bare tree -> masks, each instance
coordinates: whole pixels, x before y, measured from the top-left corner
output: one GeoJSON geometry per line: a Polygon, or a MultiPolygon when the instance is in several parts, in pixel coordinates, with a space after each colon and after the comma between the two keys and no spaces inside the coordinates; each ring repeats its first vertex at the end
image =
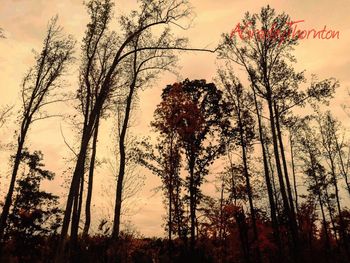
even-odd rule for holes
{"type": "Polygon", "coordinates": [[[321,145],[323,149],[323,154],[325,158],[329,171],[330,177],[330,184],[333,185],[336,208],[338,213],[339,221],[339,236],[346,253],[348,250],[348,243],[344,227],[345,223],[343,216],[341,203],[340,200],[340,184],[339,182],[341,173],[340,169],[342,165],[338,165],[338,157],[339,155],[336,136],[340,126],[339,122],[335,119],[329,111],[324,114],[318,111],[317,112],[316,120],[318,127],[321,140],[320,146],[321,145]]]}
{"type": "Polygon", "coordinates": [[[2,239],[12,200],[14,188],[26,137],[30,127],[34,122],[52,117],[43,110],[46,105],[54,103],[61,100],[56,92],[60,86],[59,80],[62,75],[73,58],[73,50],[75,43],[71,36],[65,36],[61,28],[57,23],[57,16],[49,22],[47,33],[41,53],[36,55],[36,65],[30,69],[23,80],[21,93],[22,99],[22,106],[21,115],[19,119],[20,128],[18,132],[17,145],[17,149],[14,158],[13,169],[10,183],[0,220],[0,239],[2,239]]]}
{"type": "MultiPolygon", "coordinates": [[[[113,238],[117,238],[119,234],[120,223],[121,203],[123,192],[123,180],[125,172],[126,154],[125,140],[127,133],[133,102],[140,88],[144,88],[152,82],[162,71],[171,70],[176,62],[176,57],[171,50],[171,46],[180,48],[185,46],[187,40],[179,38],[173,38],[168,27],[159,36],[155,36],[150,32],[145,32],[130,42],[129,49],[135,51],[131,57],[126,62],[124,67],[132,70],[131,76],[127,76],[126,86],[125,84],[127,94],[122,102],[124,106],[121,116],[122,117],[120,125],[119,136],[119,172],[117,182],[115,209],[113,232],[113,238]],[[153,46],[153,49],[136,52],[137,50],[149,46],[153,46]]],[[[133,21],[132,16],[129,18],[124,16],[122,24],[126,32],[130,31],[129,34],[140,26],[140,21],[133,21]]],[[[149,12],[149,6],[144,5],[142,13],[145,12],[149,12]]]]}
{"type": "MultiPolygon", "coordinates": [[[[81,179],[84,171],[86,155],[96,122],[100,115],[113,90],[115,77],[120,74],[120,67],[125,59],[138,52],[149,50],[169,50],[173,49],[184,50],[184,47],[174,46],[170,46],[163,42],[161,46],[152,45],[129,50],[130,44],[144,34],[157,26],[161,26],[168,27],[173,24],[177,24],[181,18],[187,17],[190,11],[188,8],[187,1],[155,1],[143,0],[141,3],[141,13],[134,12],[130,15],[135,18],[137,23],[134,27],[130,27],[133,31],[122,32],[121,36],[118,40],[118,46],[115,50],[111,59],[111,64],[107,67],[93,106],[89,112],[89,116],[82,134],[80,148],[69,191],[57,255],[57,260],[61,260],[63,244],[66,237],[72,215],[72,247],[76,243],[76,239],[78,231],[79,216],[78,209],[79,191],[81,183],[81,179]]],[[[88,50],[88,59],[96,54],[97,44],[105,33],[106,28],[111,15],[112,4],[110,0],[96,0],[88,2],[88,6],[99,6],[98,12],[93,14],[87,30],[89,37],[84,38],[84,42],[88,50]],[[94,40],[94,45],[88,45],[90,39],[94,40]]],[[[89,75],[90,68],[86,67],[86,71],[89,75]]],[[[191,49],[193,50],[210,51],[202,49],[191,49]]],[[[86,63],[87,67],[92,64],[86,63]]],[[[86,87],[90,87],[87,83],[86,87]]]]}
{"type": "Polygon", "coordinates": [[[108,71],[113,61],[117,41],[114,33],[107,30],[112,16],[112,9],[113,5],[111,1],[96,1],[92,0],[86,3],[86,7],[90,18],[82,46],[82,63],[80,68],[79,83],[79,87],[77,91],[77,97],[79,101],[78,111],[83,117],[82,123],[80,123],[80,133],[81,139],[75,167],[67,202],[67,206],[63,223],[62,234],[67,232],[69,223],[68,214],[72,213],[71,237],[73,249],[76,244],[83,201],[84,185],[84,176],[86,169],[88,172],[88,180],[87,193],[85,205],[85,216],[84,235],[88,234],[91,218],[91,203],[92,195],[97,143],[100,120],[106,110],[107,103],[100,106],[98,112],[96,110],[96,103],[103,98],[104,101],[108,101],[109,96],[101,95],[103,82],[111,91],[115,84],[115,75],[110,75],[106,81],[108,71]],[[91,137],[93,137],[91,148],[90,165],[87,164],[91,137]]]}
{"type": "Polygon", "coordinates": [[[292,66],[295,61],[291,51],[298,41],[298,37],[282,37],[290,35],[290,17],[284,13],[280,14],[276,14],[274,9],[269,6],[262,8],[260,14],[251,14],[247,13],[239,26],[235,29],[239,32],[241,39],[239,39],[233,31],[230,37],[228,34],[224,35],[224,42],[220,49],[220,56],[241,66],[245,69],[252,87],[256,95],[264,100],[268,114],[269,131],[272,139],[273,154],[279,185],[279,192],[282,198],[284,215],[286,216],[294,248],[293,256],[297,259],[299,254],[298,247],[299,246],[296,216],[287,166],[283,144],[281,123],[282,113],[287,111],[296,105],[303,105],[304,102],[311,97],[318,99],[326,98],[331,96],[337,84],[333,79],[329,79],[314,85],[305,93],[300,91],[299,85],[303,80],[303,72],[297,73],[292,66]],[[259,32],[264,32],[270,29],[280,33],[280,38],[275,34],[269,34],[259,35],[259,32]],[[252,35],[248,38],[247,33],[244,29],[248,27],[252,35]]]}
{"type": "MultiPolygon", "coordinates": [[[[111,14],[111,4],[107,1],[104,3],[91,1],[86,5],[91,17],[91,22],[88,26],[88,30],[85,37],[82,50],[84,55],[80,75],[80,87],[78,91],[78,97],[80,101],[80,109],[84,119],[82,126],[83,131],[87,128],[89,117],[96,103],[100,90],[101,86],[105,79],[108,70],[111,64],[117,44],[117,38],[115,32],[107,32],[107,27],[111,14]]],[[[106,103],[97,117],[93,130],[91,148],[90,163],[86,164],[88,172],[88,182],[85,206],[85,221],[83,235],[86,236],[89,230],[91,219],[91,204],[93,188],[93,181],[96,158],[98,136],[100,119],[106,117],[109,108],[112,103],[106,103]]],[[[81,175],[81,181],[79,203],[82,203],[83,195],[83,189],[84,175],[81,175]]],[[[115,76],[110,83],[111,89],[117,89],[115,76]]],[[[80,216],[80,211],[78,211],[78,219],[80,216]]]]}
{"type": "MultiPolygon", "coordinates": [[[[134,11],[130,15],[136,23],[134,26],[130,23],[127,31],[122,32],[118,38],[117,45],[111,58],[111,64],[106,67],[106,70],[94,103],[89,111],[88,120],[82,133],[80,149],[78,154],[75,168],[73,174],[64,217],[59,245],[58,244],[57,261],[63,255],[62,251],[65,238],[72,218],[71,243],[73,248],[75,246],[78,234],[79,214],[78,204],[81,191],[79,191],[82,181],[81,181],[84,171],[86,155],[96,122],[113,92],[114,85],[114,80],[123,73],[121,67],[127,58],[139,52],[155,50],[187,50],[213,52],[212,50],[204,49],[191,49],[181,46],[177,41],[169,43],[162,41],[159,46],[151,42],[148,46],[144,46],[134,49],[131,44],[141,37],[150,32],[154,32],[152,28],[168,28],[172,25],[180,26],[181,19],[189,16],[190,10],[187,0],[169,1],[160,0],[156,1],[144,0],[140,2],[140,11],[134,11]]],[[[91,37],[85,37],[84,42],[89,51],[89,59],[96,54],[96,45],[105,33],[107,33],[106,28],[111,15],[112,4],[110,0],[91,0],[87,6],[100,6],[99,10],[96,14],[91,16],[92,20],[88,25],[88,32],[91,37]],[[92,38],[95,44],[91,46],[87,44],[92,38]]],[[[117,214],[120,206],[121,194],[118,194],[116,206],[117,214]]],[[[117,236],[119,222],[115,221],[114,236],[117,236]]],[[[121,17],[121,23],[125,22],[125,17],[121,17]]],[[[86,73],[91,70],[87,67],[86,73]]],[[[88,67],[92,63],[86,63],[88,67]]],[[[119,171],[122,175],[124,171],[119,171]]]]}
{"type": "MultiPolygon", "coordinates": [[[[126,159],[125,176],[123,182],[123,191],[121,203],[123,204],[121,211],[121,215],[126,217],[135,212],[136,205],[135,201],[144,184],[145,178],[140,172],[138,168],[138,163],[135,157],[135,151],[134,151],[136,143],[136,137],[128,133],[128,135],[125,139],[125,146],[127,150],[126,159]]],[[[119,151],[119,132],[116,133],[115,130],[120,130],[120,127],[122,120],[117,117],[121,122],[117,121],[116,129],[113,130],[114,136],[113,145],[111,149],[111,158],[108,158],[109,169],[112,175],[114,180],[117,180],[119,173],[119,160],[120,156],[119,151]]],[[[122,111],[123,107],[118,107],[117,112],[122,111]]]]}
{"type": "Polygon", "coordinates": [[[172,234],[176,233],[179,238],[183,239],[184,221],[184,210],[182,197],[183,181],[180,176],[181,160],[181,154],[179,146],[180,146],[174,129],[170,134],[161,134],[161,141],[154,146],[147,138],[140,141],[135,149],[135,156],[140,164],[150,170],[154,174],[160,177],[162,181],[162,188],[164,192],[165,199],[165,203],[167,207],[167,221],[166,228],[168,232],[169,248],[169,252],[171,253],[172,234]]]}
{"type": "MultiPolygon", "coordinates": [[[[241,156],[243,167],[243,172],[246,183],[246,190],[249,202],[250,212],[251,216],[255,242],[258,243],[258,231],[256,221],[256,215],[253,200],[253,190],[251,185],[250,172],[248,167],[249,153],[253,148],[253,142],[255,139],[255,119],[249,109],[254,107],[254,101],[250,95],[244,89],[238,78],[233,75],[232,67],[225,70],[218,70],[219,79],[224,90],[224,94],[227,99],[232,105],[233,109],[232,118],[234,121],[234,125],[238,130],[238,136],[232,136],[233,143],[239,146],[241,150],[241,156]]],[[[258,245],[257,252],[259,262],[261,262],[261,257],[259,247],[258,245]]]]}
{"type": "MultiPolygon", "coordinates": [[[[330,203],[329,190],[330,182],[327,175],[328,171],[324,165],[324,158],[323,153],[318,146],[322,144],[322,139],[316,128],[312,124],[313,117],[305,117],[307,118],[300,119],[296,125],[298,128],[294,130],[295,146],[298,149],[296,157],[301,163],[302,170],[306,176],[306,180],[308,188],[309,194],[312,198],[316,200],[320,208],[322,219],[322,225],[325,237],[325,249],[328,254],[331,236],[330,235],[330,228],[326,216],[326,209],[328,210],[328,214],[332,223],[334,221],[333,216],[333,209],[330,203]]],[[[335,231],[334,226],[332,231],[335,231]]],[[[336,237],[335,233],[334,237],[336,237]]]]}
{"type": "MultiPolygon", "coordinates": [[[[279,180],[280,192],[282,196],[284,212],[288,220],[288,225],[291,232],[294,245],[297,246],[298,232],[294,212],[291,208],[288,197],[284,180],[280,156],[280,150],[278,146],[278,138],[276,128],[275,112],[273,108],[274,96],[274,87],[281,85],[290,76],[279,73],[290,70],[289,66],[284,62],[288,59],[289,52],[296,43],[296,39],[287,39],[281,43],[275,39],[267,36],[260,38],[258,34],[254,34],[250,40],[246,38],[241,41],[236,37],[225,36],[224,45],[220,55],[225,58],[243,66],[247,72],[253,88],[255,89],[255,93],[266,100],[269,114],[270,130],[271,131],[277,175],[279,180]]],[[[256,15],[247,14],[243,20],[243,24],[250,24],[255,33],[259,28],[269,29],[274,25],[281,32],[288,32],[288,23],[290,19],[286,14],[276,15],[273,9],[268,6],[261,9],[260,13],[256,15]]],[[[293,74],[295,72],[291,69],[293,74]]]]}

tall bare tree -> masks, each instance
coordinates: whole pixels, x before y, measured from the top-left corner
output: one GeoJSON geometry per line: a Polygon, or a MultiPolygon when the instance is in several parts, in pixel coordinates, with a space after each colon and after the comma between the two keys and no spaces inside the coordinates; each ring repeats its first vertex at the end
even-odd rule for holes
{"type": "MultiPolygon", "coordinates": [[[[163,27],[167,28],[171,25],[179,25],[181,19],[187,17],[190,12],[187,1],[183,0],[175,1],[165,1],[161,0],[157,1],[144,0],[140,2],[140,11],[131,12],[131,15],[137,22],[134,27],[130,24],[131,31],[123,32],[117,42],[118,44],[111,58],[111,63],[107,68],[103,80],[100,85],[94,104],[89,111],[89,116],[82,134],[80,148],[77,157],[77,162],[73,174],[67,201],[59,245],[57,255],[57,260],[61,259],[64,240],[65,242],[72,215],[72,245],[76,244],[79,220],[80,216],[78,210],[79,191],[81,183],[81,179],[84,171],[86,155],[96,122],[113,92],[114,80],[122,73],[121,67],[125,59],[139,52],[150,50],[171,50],[173,49],[184,50],[184,47],[174,46],[169,46],[166,42],[159,46],[154,46],[153,42],[148,45],[134,49],[129,47],[134,41],[154,28],[159,28],[163,27]]],[[[87,32],[89,37],[85,37],[84,42],[88,51],[88,58],[91,58],[96,52],[96,44],[106,32],[106,28],[111,15],[112,4],[110,0],[95,0],[89,2],[87,6],[100,6],[97,13],[92,13],[87,32]],[[90,39],[94,40],[94,45],[88,45],[90,39]]],[[[125,17],[121,17],[121,22],[125,21],[125,17]]],[[[205,49],[191,49],[203,51],[205,49]]],[[[87,67],[92,63],[86,63],[87,67]]]]}
{"type": "Polygon", "coordinates": [[[34,122],[52,117],[44,111],[44,106],[60,101],[60,96],[56,93],[60,86],[59,79],[66,70],[73,57],[73,50],[75,43],[71,36],[65,36],[61,28],[57,23],[57,16],[49,22],[46,36],[43,45],[42,51],[36,55],[36,63],[25,76],[22,85],[21,93],[22,105],[21,114],[18,119],[20,128],[17,132],[17,147],[13,162],[13,167],[11,179],[0,220],[0,239],[2,239],[8,216],[10,207],[12,203],[12,198],[23,149],[25,144],[26,137],[31,126],[34,122]]]}
{"type": "MultiPolygon", "coordinates": [[[[276,14],[274,9],[269,6],[262,8],[260,14],[253,14],[247,13],[242,21],[230,35],[224,35],[224,42],[220,47],[220,51],[219,56],[235,63],[241,66],[245,69],[252,87],[255,91],[256,95],[264,100],[268,115],[269,131],[271,135],[274,162],[276,169],[279,186],[279,191],[282,197],[284,216],[288,219],[287,224],[291,234],[291,238],[294,245],[294,252],[298,252],[298,233],[296,217],[289,178],[282,137],[281,121],[280,121],[282,109],[285,111],[296,105],[301,105],[311,96],[316,96],[330,95],[337,85],[332,79],[323,82],[314,86],[315,89],[305,93],[299,91],[299,84],[303,79],[303,72],[297,74],[292,66],[295,60],[291,52],[298,41],[298,36],[291,38],[291,21],[289,16],[285,14],[276,14]],[[260,32],[273,32],[263,34],[260,32]],[[285,102],[287,106],[283,107],[285,102]]],[[[299,253],[292,253],[297,259],[299,253]]]]}
{"type": "MultiPolygon", "coordinates": [[[[289,69],[284,60],[289,58],[288,53],[296,43],[296,39],[287,39],[281,42],[267,35],[260,37],[258,33],[254,33],[251,38],[244,38],[240,41],[236,35],[226,35],[221,56],[243,66],[247,72],[250,81],[257,94],[266,100],[269,116],[269,126],[272,137],[274,156],[285,215],[288,219],[288,224],[293,237],[294,244],[297,245],[298,234],[295,216],[290,206],[283,176],[276,126],[275,113],[273,108],[274,96],[274,92],[273,88],[281,84],[290,75],[278,74],[289,69]]],[[[274,27],[281,32],[285,32],[289,30],[288,23],[291,19],[285,14],[276,15],[273,9],[268,6],[261,9],[261,13],[254,15],[247,13],[239,29],[241,30],[248,25],[252,32],[258,32],[258,30],[267,30],[274,27]]]]}
{"type": "MultiPolygon", "coordinates": [[[[136,37],[130,44],[128,48],[135,51],[131,57],[125,63],[124,68],[132,69],[130,75],[126,76],[127,80],[125,85],[126,95],[122,103],[124,109],[121,115],[122,119],[119,132],[119,172],[117,182],[114,221],[112,238],[117,238],[120,230],[120,219],[123,191],[123,183],[126,165],[126,151],[125,140],[129,125],[133,102],[134,102],[140,88],[144,88],[150,84],[161,72],[172,70],[177,59],[170,47],[185,47],[186,39],[174,38],[167,27],[159,36],[155,36],[150,32],[145,32],[141,35],[136,37]],[[144,50],[137,52],[137,50],[148,46],[153,46],[152,50],[144,50]]],[[[129,34],[139,26],[140,21],[134,21],[132,16],[123,18],[123,27],[126,32],[130,31],[129,34]]],[[[149,6],[143,6],[144,12],[148,12],[149,6]]]]}
{"type": "MultiPolygon", "coordinates": [[[[82,208],[84,193],[84,175],[86,170],[88,170],[88,183],[86,200],[85,205],[85,218],[84,235],[88,234],[91,218],[91,204],[96,153],[97,142],[100,119],[103,115],[108,104],[101,105],[98,113],[94,110],[101,95],[102,84],[105,83],[108,71],[113,61],[115,44],[117,40],[114,33],[108,31],[108,25],[112,16],[112,2],[108,0],[104,1],[99,1],[91,0],[85,4],[90,18],[82,46],[82,63],[80,68],[79,83],[79,87],[77,91],[77,97],[79,101],[78,111],[82,114],[80,151],[77,155],[76,166],[74,172],[72,183],[76,183],[77,189],[73,189],[71,185],[67,203],[62,231],[62,233],[67,231],[69,222],[68,213],[72,213],[71,240],[72,240],[73,252],[77,241],[79,225],[82,208]],[[90,160],[90,165],[87,164],[91,136],[93,139],[90,160]],[[68,207],[72,202],[73,207],[68,207]],[[94,118],[93,122],[90,118],[94,118]]],[[[108,82],[108,90],[115,86],[115,75],[110,75],[108,82]]],[[[103,101],[108,101],[110,97],[106,95],[103,101]]]]}
{"type": "MultiPolygon", "coordinates": [[[[256,219],[256,213],[253,201],[253,191],[251,183],[251,175],[248,166],[249,154],[253,149],[253,143],[255,139],[255,120],[253,115],[250,110],[250,109],[254,107],[254,101],[251,95],[244,90],[243,86],[233,72],[232,68],[229,67],[225,70],[218,70],[219,79],[224,91],[224,95],[228,101],[232,104],[232,118],[234,121],[234,127],[238,129],[238,134],[231,139],[233,139],[233,143],[240,147],[241,151],[240,155],[242,160],[244,177],[246,182],[246,190],[248,198],[254,236],[254,241],[258,244],[258,231],[256,219]]],[[[259,246],[257,245],[258,260],[261,261],[259,246]]]]}
{"type": "Polygon", "coordinates": [[[333,185],[334,190],[335,204],[338,215],[339,221],[339,226],[338,230],[341,243],[344,247],[344,249],[348,254],[348,242],[345,231],[344,227],[345,223],[343,216],[342,207],[340,200],[340,177],[341,173],[339,168],[341,168],[341,159],[340,161],[340,165],[338,165],[339,161],[338,149],[336,136],[339,129],[340,124],[332,115],[329,111],[322,113],[318,111],[317,114],[316,119],[319,131],[320,139],[321,137],[320,144],[323,149],[323,154],[325,158],[328,168],[330,176],[330,184],[333,185]]]}

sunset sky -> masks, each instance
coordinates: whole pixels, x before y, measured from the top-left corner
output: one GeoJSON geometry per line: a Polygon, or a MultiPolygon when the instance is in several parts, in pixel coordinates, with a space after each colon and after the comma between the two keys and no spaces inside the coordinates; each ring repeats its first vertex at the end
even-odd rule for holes
{"type": "MultiPolygon", "coordinates": [[[[301,40],[294,53],[298,61],[295,67],[299,70],[306,70],[306,75],[309,81],[314,73],[321,79],[333,76],[338,79],[341,85],[330,108],[346,127],[350,119],[344,112],[341,105],[348,104],[349,96],[347,91],[350,87],[350,1],[346,0],[329,1],[325,0],[306,1],[302,0],[280,0],[270,1],[248,0],[191,0],[196,15],[192,27],[188,30],[180,33],[189,38],[191,47],[206,48],[215,48],[219,41],[222,33],[229,33],[241,19],[246,11],[258,12],[262,6],[269,4],[279,13],[284,11],[291,16],[292,20],[306,20],[297,27],[309,30],[321,30],[325,27],[340,32],[339,39],[322,40],[318,39],[301,40]]],[[[0,0],[0,26],[4,31],[5,39],[0,39],[0,105],[15,105],[12,119],[0,131],[0,145],[14,142],[15,120],[20,104],[19,94],[21,82],[25,73],[33,63],[33,50],[40,51],[48,20],[55,15],[59,14],[59,23],[63,26],[66,33],[72,34],[77,41],[76,55],[78,59],[80,45],[88,18],[81,0],[0,0]]],[[[181,79],[171,74],[165,74],[150,88],[139,94],[140,101],[134,114],[131,132],[135,135],[144,135],[151,134],[150,125],[155,107],[160,101],[160,93],[164,86],[184,78],[213,80],[217,66],[216,55],[209,53],[187,53],[181,54],[179,62],[181,79]]],[[[46,167],[56,173],[56,180],[45,185],[49,190],[64,196],[69,190],[61,186],[63,180],[63,172],[67,166],[67,159],[73,157],[64,142],[61,132],[61,127],[68,143],[74,146],[77,138],[65,120],[58,118],[36,123],[30,131],[26,147],[43,151],[46,167]]],[[[164,235],[162,217],[166,214],[162,201],[162,193],[153,190],[160,185],[160,179],[143,169],[139,169],[140,176],[145,176],[145,185],[141,192],[131,200],[132,216],[124,218],[131,221],[135,228],[145,236],[164,235]]],[[[115,181],[108,164],[103,164],[97,171],[95,184],[93,217],[97,219],[103,217],[111,219],[113,212],[115,181]]],[[[111,157],[113,120],[102,123],[102,131],[98,148],[98,158],[102,161],[111,157]]],[[[0,192],[2,201],[7,188],[6,177],[10,172],[9,156],[13,153],[8,149],[0,152],[0,192]]],[[[77,87],[79,59],[74,64],[67,75],[64,89],[74,91],[77,87]]],[[[215,173],[220,172],[220,164],[213,164],[209,181],[204,187],[206,193],[215,193],[214,181],[215,173]]],[[[136,1],[116,1],[116,15],[127,12],[136,6],[136,1]]],[[[54,114],[72,111],[67,104],[58,104],[48,110],[54,114]]],[[[66,173],[64,178],[69,178],[70,174],[66,173]]],[[[238,75],[242,74],[237,67],[238,75]]]]}

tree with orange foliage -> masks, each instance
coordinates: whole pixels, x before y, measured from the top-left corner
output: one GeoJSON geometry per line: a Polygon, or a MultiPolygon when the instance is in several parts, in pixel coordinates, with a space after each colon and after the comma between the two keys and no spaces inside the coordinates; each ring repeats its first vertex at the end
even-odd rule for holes
{"type": "Polygon", "coordinates": [[[208,167],[224,152],[226,143],[227,136],[231,131],[229,118],[231,109],[230,104],[224,100],[222,94],[213,83],[208,83],[204,80],[197,80],[191,81],[187,79],[181,83],[177,83],[173,85],[168,85],[163,91],[161,104],[156,108],[154,126],[164,134],[168,135],[173,133],[178,137],[179,145],[183,150],[186,157],[186,168],[188,172],[185,182],[188,194],[185,199],[188,200],[190,211],[190,226],[191,248],[193,251],[195,244],[195,229],[197,224],[196,211],[202,196],[200,187],[204,180],[205,175],[209,173],[208,167]]]}

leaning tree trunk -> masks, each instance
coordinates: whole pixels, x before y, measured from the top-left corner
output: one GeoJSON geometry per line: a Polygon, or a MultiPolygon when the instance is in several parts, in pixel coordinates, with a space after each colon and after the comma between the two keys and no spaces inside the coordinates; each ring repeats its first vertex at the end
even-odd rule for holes
{"type": "MultiPolygon", "coordinates": [[[[269,173],[269,168],[267,156],[265,147],[265,143],[262,126],[260,113],[255,91],[254,86],[252,89],[253,91],[255,107],[256,112],[258,121],[259,136],[263,158],[264,172],[267,189],[270,208],[271,217],[275,240],[279,248],[281,249],[281,245],[278,224],[276,206],[274,198],[274,194],[269,173]]],[[[279,252],[283,250],[279,249],[279,252]]]]}
{"type": "Polygon", "coordinates": [[[295,212],[294,203],[291,186],[288,173],[288,169],[284,150],[284,147],[282,135],[280,124],[279,113],[276,103],[274,103],[275,112],[276,120],[276,125],[278,138],[280,149],[283,167],[284,171],[284,175],[286,183],[287,190],[290,208],[291,212],[292,220],[296,222],[296,217],[295,212]]]}
{"type": "Polygon", "coordinates": [[[136,39],[133,62],[133,69],[132,67],[133,73],[132,80],[129,87],[129,91],[128,95],[126,99],[126,106],[125,111],[124,118],[121,131],[119,138],[119,170],[116,189],[115,209],[114,214],[114,221],[112,233],[112,239],[118,239],[120,231],[120,225],[121,213],[122,201],[123,183],[125,174],[126,162],[126,152],[125,141],[130,117],[132,102],[136,87],[136,83],[140,68],[137,65],[137,53],[136,51],[139,39],[138,40],[138,36],[136,39]]]}
{"type": "MultiPolygon", "coordinates": [[[[55,262],[63,262],[64,258],[63,250],[67,235],[72,213],[76,213],[75,208],[73,208],[74,201],[79,194],[80,182],[81,176],[84,172],[86,156],[93,128],[96,117],[99,113],[99,107],[95,107],[90,116],[89,123],[86,127],[84,127],[79,153],[77,157],[77,160],[71,183],[66,206],[59,242],[56,253],[55,262]]],[[[102,106],[103,102],[101,100],[100,105],[102,106]]],[[[74,229],[78,229],[75,225],[74,229]]],[[[74,224],[75,224],[79,221],[75,221],[74,224]]]]}
{"type": "Polygon", "coordinates": [[[21,160],[22,152],[26,135],[28,128],[28,127],[23,130],[23,131],[21,135],[19,136],[18,141],[17,151],[15,156],[14,158],[14,162],[12,174],[10,183],[7,195],[5,201],[0,219],[0,241],[1,243],[4,236],[4,233],[9,212],[12,201],[13,194],[17,175],[19,167],[21,160]]]}
{"type": "MultiPolygon", "coordinates": [[[[71,61],[72,57],[71,56],[74,44],[70,39],[65,37],[57,23],[57,18],[53,18],[49,24],[42,51],[36,56],[36,64],[25,77],[22,86],[22,93],[23,107],[20,131],[19,130],[17,150],[14,161],[11,179],[0,219],[0,242],[2,241],[11,204],[18,171],[20,165],[22,152],[29,127],[33,121],[33,117],[44,105],[49,103],[46,100],[49,94],[49,90],[53,92],[56,80],[60,77],[66,66],[71,61]]],[[[45,117],[39,117],[35,120],[43,119],[45,117]]]]}
{"type": "Polygon", "coordinates": [[[81,211],[83,195],[84,187],[84,172],[83,172],[80,177],[79,187],[78,194],[75,195],[74,200],[72,216],[71,232],[70,241],[70,251],[71,255],[70,255],[73,261],[77,259],[78,259],[79,255],[78,254],[78,245],[77,247],[78,242],[78,238],[79,224],[81,211]]]}
{"type": "Polygon", "coordinates": [[[276,130],[275,116],[274,116],[272,96],[270,89],[268,89],[267,99],[269,114],[270,125],[272,136],[273,147],[276,167],[277,169],[277,174],[279,182],[280,190],[282,198],[285,215],[287,216],[288,220],[288,224],[292,237],[293,244],[295,249],[295,256],[298,256],[298,232],[297,225],[295,219],[292,214],[284,182],[281,164],[280,161],[280,157],[278,144],[278,140],[276,130]]]}

